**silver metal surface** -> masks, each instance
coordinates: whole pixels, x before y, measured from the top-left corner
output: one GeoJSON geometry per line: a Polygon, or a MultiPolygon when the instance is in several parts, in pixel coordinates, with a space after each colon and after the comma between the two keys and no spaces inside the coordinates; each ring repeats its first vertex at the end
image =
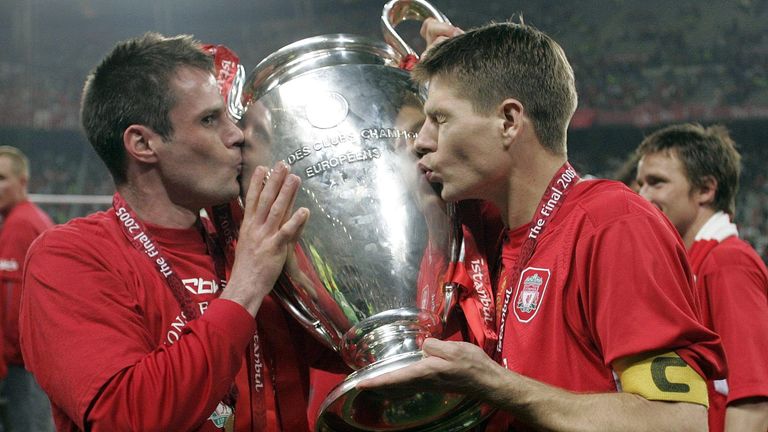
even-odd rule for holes
{"type": "Polygon", "coordinates": [[[390,357],[373,365],[359,370],[350,375],[342,384],[333,389],[320,408],[323,415],[318,420],[316,431],[322,432],[385,431],[456,432],[467,430],[492,413],[493,409],[478,402],[458,394],[443,394],[428,392],[414,392],[384,393],[370,390],[362,391],[355,388],[358,383],[410,365],[420,360],[423,356],[418,351],[390,357]]]}
{"type": "Polygon", "coordinates": [[[441,335],[450,263],[457,261],[457,227],[452,217],[452,205],[445,205],[417,168],[412,145],[423,119],[423,99],[419,88],[411,82],[407,73],[389,65],[378,56],[365,63],[359,52],[388,52],[371,41],[365,50],[358,39],[352,49],[352,62],[346,48],[351,38],[317,38],[292,45],[298,53],[280,50],[274,59],[292,59],[265,76],[258,67],[244,89],[245,97],[258,95],[264,86],[273,87],[258,98],[252,97],[249,111],[255,103],[269,112],[271,141],[268,152],[260,152],[256,161],[245,151],[246,165],[269,165],[283,159],[303,181],[296,205],[310,208],[311,216],[295,253],[289,260],[281,282],[289,289],[278,289],[278,294],[298,316],[304,316],[307,327],[319,328],[351,367],[358,369],[389,355],[418,350],[424,337],[441,335]]]}
{"type": "Polygon", "coordinates": [[[429,3],[423,0],[390,0],[383,8],[381,19],[382,32],[386,42],[396,50],[401,56],[410,55],[418,56],[416,52],[408,45],[395,29],[396,25],[406,20],[423,21],[431,17],[441,22],[450,23],[449,19],[439,10],[429,3]]]}
{"type": "Polygon", "coordinates": [[[283,159],[303,181],[295,205],[310,208],[311,216],[274,292],[291,313],[312,333],[340,353],[344,361],[358,372],[339,385],[324,402],[318,425],[348,424],[349,430],[409,431],[416,425],[443,430],[478,421],[486,414],[478,404],[458,395],[420,392],[415,398],[359,391],[353,388],[362,379],[404,366],[421,357],[420,346],[426,337],[442,337],[445,318],[458,297],[449,282],[460,250],[460,228],[454,216],[452,204],[445,204],[417,167],[413,144],[423,121],[424,89],[414,84],[407,73],[397,67],[402,55],[386,43],[352,35],[336,34],[301,40],[276,52],[257,65],[243,87],[242,102],[246,109],[241,121],[247,139],[243,149],[246,176],[257,165],[270,166],[283,159]],[[372,417],[361,418],[352,407],[373,394],[382,408],[401,400],[411,412],[381,410],[372,417]]]}

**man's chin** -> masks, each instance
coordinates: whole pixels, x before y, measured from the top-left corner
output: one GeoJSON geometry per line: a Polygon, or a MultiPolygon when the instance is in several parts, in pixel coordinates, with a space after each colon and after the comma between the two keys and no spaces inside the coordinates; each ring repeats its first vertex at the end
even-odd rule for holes
{"type": "Polygon", "coordinates": [[[441,198],[445,202],[456,202],[462,200],[467,198],[460,193],[462,192],[457,190],[449,187],[446,187],[444,183],[437,183],[434,185],[438,187],[434,190],[436,190],[441,198]]]}
{"type": "Polygon", "coordinates": [[[430,183],[430,186],[435,192],[438,196],[442,196],[442,193],[444,188],[443,183],[430,183]]]}
{"type": "Polygon", "coordinates": [[[222,188],[221,193],[221,204],[228,203],[238,198],[240,193],[240,184],[239,182],[236,184],[226,188],[222,188]]]}

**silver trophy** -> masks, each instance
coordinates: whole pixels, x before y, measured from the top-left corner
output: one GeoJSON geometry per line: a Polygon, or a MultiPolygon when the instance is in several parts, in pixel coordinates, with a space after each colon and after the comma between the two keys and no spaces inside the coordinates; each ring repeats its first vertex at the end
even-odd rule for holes
{"type": "Polygon", "coordinates": [[[488,408],[463,395],[426,392],[406,394],[356,390],[358,382],[408,365],[422,359],[421,344],[426,337],[442,337],[444,325],[458,294],[450,280],[459,255],[461,235],[452,204],[444,203],[419,170],[412,146],[423,120],[424,89],[411,82],[409,73],[398,67],[405,58],[416,54],[393,29],[404,19],[448,18],[423,0],[393,0],[384,6],[382,17],[386,43],[354,35],[336,34],[309,38],[284,47],[258,64],[242,86],[233,86],[239,93],[229,111],[240,119],[251,139],[243,149],[246,165],[270,165],[283,159],[303,181],[295,205],[310,208],[311,216],[299,242],[287,262],[278,287],[274,291],[286,308],[309,330],[335,350],[355,372],[330,392],[322,405],[317,424],[317,431],[460,431],[479,423],[489,412],[488,408]]]}

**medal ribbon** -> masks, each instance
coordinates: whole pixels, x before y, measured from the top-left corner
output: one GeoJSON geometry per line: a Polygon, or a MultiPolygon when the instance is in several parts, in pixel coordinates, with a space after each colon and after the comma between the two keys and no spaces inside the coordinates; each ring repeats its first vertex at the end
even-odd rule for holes
{"type": "Polygon", "coordinates": [[[495,325],[496,325],[493,297],[487,262],[480,252],[471,229],[464,224],[463,229],[463,250],[454,280],[464,287],[459,302],[461,308],[465,315],[468,326],[476,344],[484,349],[489,354],[493,351],[494,345],[498,338],[495,325]]]}
{"type": "MultiPolygon", "coordinates": [[[[188,322],[201,317],[198,309],[184,287],[183,283],[172,267],[171,263],[156,244],[143,224],[119,193],[115,193],[112,204],[121,229],[126,238],[136,250],[143,253],[163,278],[180,307],[184,317],[188,322]]],[[[208,251],[214,261],[216,275],[222,281],[227,281],[226,268],[226,260],[221,243],[217,244],[217,240],[222,241],[221,237],[213,235],[198,218],[197,226],[202,229],[202,233],[205,239],[208,251]]],[[[229,406],[234,410],[237,398],[237,389],[234,382],[221,402],[229,406]]]]}
{"type": "MultiPolygon", "coordinates": [[[[497,304],[502,306],[497,310],[498,322],[498,339],[496,347],[496,354],[500,355],[503,348],[503,341],[506,321],[512,296],[518,284],[522,271],[532,257],[538,241],[548,223],[554,216],[572,189],[571,185],[576,183],[580,178],[571,165],[566,161],[552,178],[542,197],[531,222],[528,236],[525,240],[518,256],[508,276],[508,282],[506,289],[497,291],[497,304]]],[[[499,273],[499,280],[504,279],[506,270],[502,264],[499,273]]]]}
{"type": "MultiPolygon", "coordinates": [[[[258,329],[259,320],[257,316],[257,329],[248,350],[249,378],[253,407],[253,416],[255,423],[253,430],[267,430],[266,393],[272,391],[278,405],[286,405],[292,408],[296,405],[296,401],[290,401],[284,404],[280,400],[281,395],[277,391],[276,381],[280,372],[291,368],[277,368],[274,362],[263,349],[263,345],[269,346],[268,339],[266,344],[259,343],[265,337],[260,337],[258,329]]],[[[234,200],[229,203],[211,207],[207,210],[219,235],[215,238],[229,261],[234,263],[236,242],[239,235],[239,228],[244,217],[244,211],[240,200],[234,200]]],[[[275,406],[279,417],[275,419],[278,424],[284,421],[279,415],[279,406],[275,406]]],[[[292,392],[288,392],[285,398],[290,398],[292,392]]]]}
{"type": "Polygon", "coordinates": [[[236,53],[224,45],[210,44],[205,44],[200,48],[205,52],[212,56],[215,68],[217,84],[224,99],[228,102],[229,93],[237,73],[238,67],[240,63],[239,58],[236,53]]]}

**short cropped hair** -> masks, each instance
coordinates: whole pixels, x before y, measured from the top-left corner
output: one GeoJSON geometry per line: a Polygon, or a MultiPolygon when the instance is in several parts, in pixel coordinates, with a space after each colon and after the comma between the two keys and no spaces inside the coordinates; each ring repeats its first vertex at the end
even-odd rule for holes
{"type": "Polygon", "coordinates": [[[556,154],[565,154],[567,127],[577,107],[577,96],[573,71],[560,45],[547,35],[531,26],[521,23],[504,22],[490,24],[448,39],[434,46],[415,67],[413,73],[414,79],[421,83],[425,83],[435,76],[447,78],[456,85],[457,95],[469,99],[475,112],[486,114],[497,107],[504,99],[513,98],[521,102],[533,124],[535,132],[544,148],[556,154]]]}
{"type": "Polygon", "coordinates": [[[126,182],[126,156],[123,144],[123,133],[130,125],[139,124],[149,127],[167,141],[172,136],[173,130],[169,115],[177,99],[169,82],[180,68],[189,67],[214,72],[213,59],[202,50],[200,43],[188,35],[168,37],[150,31],[142,36],[118,43],[96,68],[89,74],[84,87],[81,103],[81,121],[89,141],[106,165],[117,185],[126,182]]]}
{"type": "Polygon", "coordinates": [[[723,211],[734,217],[735,213],[735,203],[738,190],[741,167],[741,157],[726,127],[719,125],[705,127],[696,123],[687,123],[668,126],[652,133],[643,140],[637,150],[640,156],[662,152],[673,152],[681,162],[684,167],[686,176],[692,187],[697,189],[701,188],[708,177],[713,177],[717,182],[717,189],[713,206],[717,210],[723,211]]]}
{"type": "Polygon", "coordinates": [[[15,147],[9,146],[0,146],[0,157],[8,157],[11,161],[11,167],[14,175],[20,178],[29,179],[30,172],[28,159],[23,152],[15,147]]]}

